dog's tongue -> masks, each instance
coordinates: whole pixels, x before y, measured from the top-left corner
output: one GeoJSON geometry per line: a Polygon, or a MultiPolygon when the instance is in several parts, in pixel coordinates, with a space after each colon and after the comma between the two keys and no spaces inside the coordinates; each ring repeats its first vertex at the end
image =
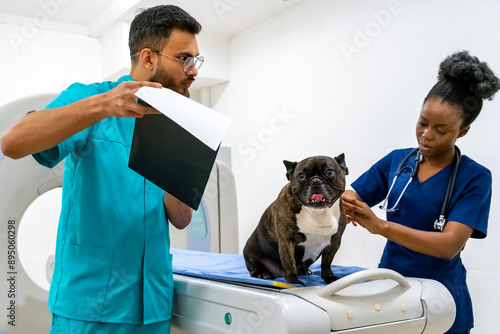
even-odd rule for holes
{"type": "Polygon", "coordinates": [[[311,200],[317,201],[321,202],[322,201],[324,196],[321,194],[314,194],[311,196],[311,200]]]}

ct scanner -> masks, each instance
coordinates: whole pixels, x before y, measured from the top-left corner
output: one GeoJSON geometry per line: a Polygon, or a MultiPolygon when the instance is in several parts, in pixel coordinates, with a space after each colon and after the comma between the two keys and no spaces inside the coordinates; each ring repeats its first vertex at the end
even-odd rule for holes
{"type": "MultiPolygon", "coordinates": [[[[57,166],[53,169],[40,168],[32,157],[13,161],[0,154],[0,166],[1,188],[0,199],[0,218],[2,229],[0,233],[0,242],[3,254],[0,258],[0,267],[5,277],[14,277],[15,285],[5,279],[0,280],[0,287],[3,310],[11,305],[11,301],[15,301],[15,311],[9,311],[7,320],[15,322],[15,328],[3,319],[0,325],[0,329],[7,333],[40,333],[41,329],[46,332],[50,325],[51,316],[46,305],[48,292],[40,287],[31,280],[19,260],[17,244],[20,219],[28,207],[36,198],[49,190],[62,185],[62,166],[57,166]],[[9,260],[7,250],[14,250],[9,260]],[[9,297],[7,291],[13,291],[14,296],[9,297]]],[[[21,99],[8,104],[0,108],[0,137],[23,115],[37,106],[44,106],[53,98],[55,94],[46,94],[21,99]]]]}
{"type": "MultiPolygon", "coordinates": [[[[174,304],[172,333],[365,333],[444,333],[451,325],[455,317],[455,306],[448,290],[436,281],[404,277],[392,271],[379,269],[347,270],[345,277],[329,285],[320,284],[306,287],[289,287],[266,280],[253,279],[247,274],[242,257],[238,253],[238,239],[236,202],[234,178],[228,165],[218,159],[212,171],[201,205],[189,227],[183,231],[171,230],[174,259],[174,304]]],[[[20,222],[26,210],[35,199],[50,190],[62,186],[62,163],[52,169],[40,167],[31,156],[16,161],[5,157],[0,152],[0,218],[2,223],[0,233],[0,267],[4,276],[0,282],[1,310],[0,333],[14,334],[49,333],[51,317],[46,305],[48,291],[32,280],[19,258],[18,243],[20,222]]],[[[44,94],[21,99],[0,107],[0,138],[11,125],[26,112],[46,105],[56,94],[44,94]]],[[[48,256],[45,265],[47,280],[51,279],[53,256],[48,256]]]]}

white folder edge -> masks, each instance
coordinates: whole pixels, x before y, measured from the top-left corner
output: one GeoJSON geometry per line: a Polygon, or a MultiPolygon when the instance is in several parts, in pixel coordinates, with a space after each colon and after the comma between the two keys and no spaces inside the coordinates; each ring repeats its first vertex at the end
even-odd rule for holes
{"type": "Polygon", "coordinates": [[[219,146],[224,136],[227,132],[232,121],[230,118],[180,94],[166,88],[141,87],[134,95],[143,100],[185,129],[213,150],[215,151],[219,146]]]}

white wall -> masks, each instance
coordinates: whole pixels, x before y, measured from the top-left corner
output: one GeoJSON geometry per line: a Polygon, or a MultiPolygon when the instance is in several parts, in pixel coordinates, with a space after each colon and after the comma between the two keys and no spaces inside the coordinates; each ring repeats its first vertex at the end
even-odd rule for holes
{"type": "Polygon", "coordinates": [[[30,95],[48,92],[58,92],[63,90],[72,83],[77,81],[87,83],[95,82],[101,80],[101,59],[100,44],[97,39],[78,34],[57,31],[38,28],[34,25],[30,28],[21,20],[18,24],[0,24],[0,62],[2,66],[2,80],[0,80],[0,105],[30,95]]]}
{"type": "MultiPolygon", "coordinates": [[[[439,63],[449,54],[460,49],[466,49],[488,63],[500,75],[500,47],[497,42],[500,38],[500,1],[470,0],[410,1],[368,0],[344,1],[312,0],[234,37],[231,46],[231,82],[224,86],[211,89],[214,108],[234,118],[234,123],[224,143],[231,146],[237,187],[241,249],[258,222],[260,216],[286,182],[283,160],[298,160],[316,154],[336,155],[344,151],[350,172],[347,180],[351,182],[386,153],[395,148],[416,146],[414,129],[423,99],[436,80],[439,63]]],[[[484,240],[470,240],[462,256],[469,271],[469,280],[476,316],[476,333],[496,333],[495,312],[500,309],[500,301],[492,296],[499,296],[500,263],[495,255],[500,253],[500,227],[496,223],[500,218],[499,196],[496,191],[493,198],[488,238],[484,240]]],[[[495,176],[500,174],[499,157],[493,152],[500,142],[496,126],[500,121],[500,97],[492,102],[486,102],[482,113],[467,136],[459,141],[462,152],[490,168],[495,176]]],[[[385,241],[381,238],[371,235],[362,229],[348,226],[340,252],[334,261],[339,264],[376,267],[385,241]]],[[[494,189],[500,189],[500,178],[494,177],[494,189]]]]}

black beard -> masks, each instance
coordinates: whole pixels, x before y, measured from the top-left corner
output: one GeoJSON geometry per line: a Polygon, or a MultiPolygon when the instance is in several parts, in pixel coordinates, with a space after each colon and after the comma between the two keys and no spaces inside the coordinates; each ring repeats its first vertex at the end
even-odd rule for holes
{"type": "MultiPolygon", "coordinates": [[[[189,97],[190,95],[189,91],[187,90],[184,92],[180,92],[175,89],[175,83],[173,80],[160,64],[157,68],[157,70],[149,80],[149,81],[154,82],[160,83],[163,87],[173,90],[182,95],[189,97]]],[[[193,79],[195,78],[191,77],[188,79],[195,80],[193,79]]]]}
{"type": "Polygon", "coordinates": [[[169,76],[167,72],[163,70],[163,66],[162,68],[161,66],[157,68],[157,70],[148,81],[160,83],[163,87],[171,89],[175,88],[174,87],[174,83],[173,79],[169,76]]]}

